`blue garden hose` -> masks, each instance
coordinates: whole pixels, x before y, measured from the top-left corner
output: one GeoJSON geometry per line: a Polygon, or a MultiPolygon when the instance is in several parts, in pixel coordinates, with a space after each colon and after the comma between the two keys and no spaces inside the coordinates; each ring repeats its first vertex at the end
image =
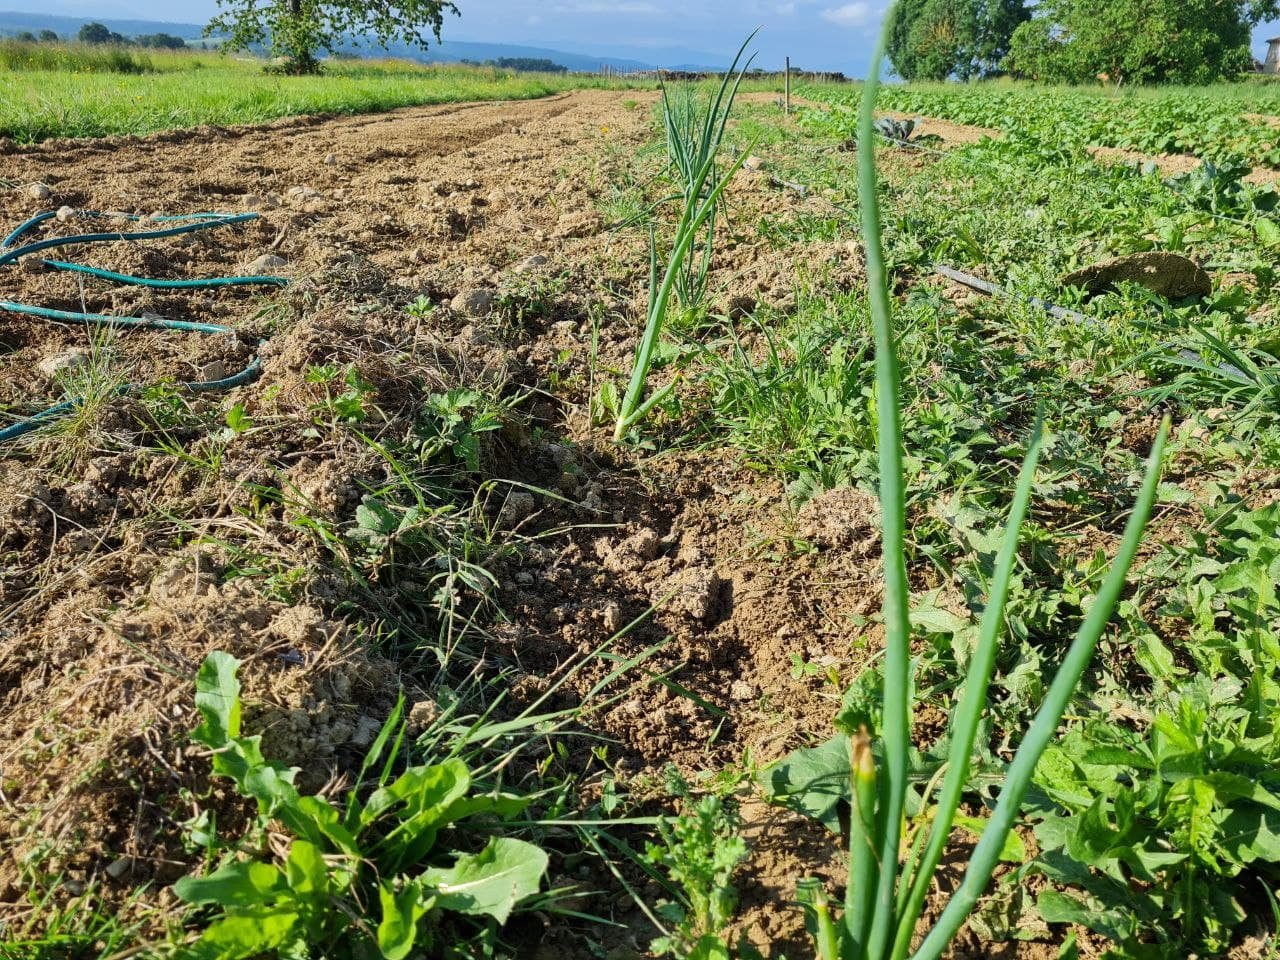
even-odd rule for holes
{"type": "MultiPolygon", "coordinates": [[[[16,246],[21,239],[43,223],[58,217],[57,212],[45,212],[26,221],[0,243],[0,267],[12,265],[22,258],[50,249],[107,242],[152,240],[245,223],[259,218],[257,213],[238,214],[208,213],[147,218],[153,223],[174,224],[157,230],[84,234],[53,238],[16,246]]],[[[0,311],[60,322],[93,326],[162,329],[209,334],[234,333],[233,328],[224,325],[155,317],[122,317],[100,314],[72,312],[0,300],[0,311]]],[[[223,277],[192,280],[166,280],[133,276],[60,260],[42,259],[42,263],[49,269],[92,276],[122,284],[161,289],[204,289],[221,287],[262,285],[286,286],[289,279],[272,276],[223,277]]],[[[73,411],[83,402],[83,398],[72,398],[0,430],[0,443],[18,438],[57,418],[73,411]]],[[[255,356],[244,370],[220,380],[180,383],[180,388],[202,392],[227,390],[252,382],[261,372],[260,360],[255,356]]],[[[114,218],[138,224],[145,218],[129,214],[76,210],[73,215],[78,218],[114,218]]],[[[142,384],[128,384],[120,387],[116,393],[122,395],[141,390],[142,384]]]]}

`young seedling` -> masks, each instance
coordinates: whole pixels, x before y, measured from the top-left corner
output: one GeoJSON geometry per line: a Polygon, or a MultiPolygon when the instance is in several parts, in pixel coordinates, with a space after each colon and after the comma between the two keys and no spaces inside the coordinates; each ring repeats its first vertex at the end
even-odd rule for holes
{"type": "Polygon", "coordinates": [[[831,796],[833,783],[852,808],[849,824],[849,877],[843,910],[836,909],[816,881],[804,884],[800,890],[820,960],[937,960],[961,928],[985,890],[1016,821],[1037,762],[1054,737],[1117,602],[1155,500],[1168,420],[1155,440],[1142,487],[1116,557],[1009,768],[997,804],[945,909],[912,954],[916,925],[957,816],[993,671],[1008,593],[1041,446],[1041,425],[1034,427],[1019,478],[960,702],[952,716],[949,758],[932,815],[908,838],[906,859],[902,855],[912,731],[909,604],[905,534],[906,519],[898,361],[881,226],[874,151],[874,108],[887,31],[876,51],[862,101],[859,128],[859,189],[876,357],[885,641],[881,701],[881,730],[872,731],[869,718],[822,747],[792,755],[768,773],[772,785],[796,794],[815,791],[831,796]]]}
{"type": "Polygon", "coordinates": [[[645,398],[649,372],[664,325],[671,295],[682,279],[684,267],[701,231],[710,221],[727,186],[750,152],[745,150],[722,172],[717,171],[717,158],[738,88],[753,58],[738,67],[754,33],[742,44],[707,111],[700,116],[701,124],[689,123],[691,113],[678,107],[665,87],[663,91],[669,153],[681,185],[682,211],[665,267],[660,268],[656,235],[650,231],[650,281],[646,325],[638,347],[628,388],[618,407],[614,441],[621,442],[629,430],[670,395],[675,386],[669,384],[645,398]]]}

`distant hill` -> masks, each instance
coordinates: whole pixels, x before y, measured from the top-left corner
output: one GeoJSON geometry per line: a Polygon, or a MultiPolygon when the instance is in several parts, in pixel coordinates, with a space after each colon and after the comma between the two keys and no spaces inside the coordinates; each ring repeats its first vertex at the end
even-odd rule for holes
{"type": "MultiPolygon", "coordinates": [[[[631,57],[606,56],[524,45],[446,40],[424,51],[401,44],[393,44],[385,51],[375,45],[350,46],[351,51],[374,56],[387,54],[426,63],[471,61],[482,62],[504,58],[546,59],[576,72],[595,72],[605,65],[622,72],[652,70],[656,64],[631,57]]],[[[113,31],[129,37],[164,32],[190,40],[202,39],[203,26],[195,24],[99,17],[72,17],[26,12],[0,12],[0,35],[12,35],[24,31],[36,33],[47,28],[64,37],[74,37],[85,22],[96,19],[113,31]]],[[[663,62],[663,68],[689,70],[708,69],[687,63],[663,62]]],[[[676,56],[686,56],[690,51],[674,51],[676,56]]],[[[714,56],[706,55],[708,61],[716,60],[714,56]]]]}
{"type": "MultiPolygon", "coordinates": [[[[460,62],[464,60],[480,62],[508,57],[540,59],[547,59],[576,72],[596,72],[606,63],[616,71],[653,70],[653,65],[636,60],[602,57],[534,46],[446,40],[438,44],[433,43],[426,51],[401,44],[391,44],[386,51],[389,55],[425,62],[460,62]]],[[[382,48],[366,44],[358,47],[352,46],[351,51],[375,56],[383,53],[382,48]]]]}
{"type": "Polygon", "coordinates": [[[26,12],[0,12],[0,34],[11,35],[23,31],[37,32],[44,29],[52,30],[63,37],[74,37],[84,23],[95,21],[102,23],[114,31],[129,37],[164,32],[190,40],[201,38],[203,27],[199,25],[141,20],[89,17],[72,17],[26,12]]]}

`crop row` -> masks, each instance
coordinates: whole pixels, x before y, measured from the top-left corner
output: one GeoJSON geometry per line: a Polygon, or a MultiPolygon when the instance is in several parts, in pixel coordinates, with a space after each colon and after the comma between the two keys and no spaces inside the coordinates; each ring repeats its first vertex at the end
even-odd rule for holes
{"type": "MultiPolygon", "coordinates": [[[[1256,166],[1280,168],[1280,128],[1272,118],[1255,112],[1279,109],[1275,95],[1261,95],[1249,101],[1211,91],[1205,93],[1177,92],[1157,99],[1138,96],[1112,97],[1085,90],[954,86],[948,88],[886,87],[880,101],[885,109],[920,114],[961,123],[989,127],[1038,140],[1136,150],[1145,153],[1185,153],[1216,161],[1236,157],[1256,166]]],[[[806,97],[829,104],[847,118],[851,130],[861,91],[850,87],[814,86],[801,91],[806,97]]]]}

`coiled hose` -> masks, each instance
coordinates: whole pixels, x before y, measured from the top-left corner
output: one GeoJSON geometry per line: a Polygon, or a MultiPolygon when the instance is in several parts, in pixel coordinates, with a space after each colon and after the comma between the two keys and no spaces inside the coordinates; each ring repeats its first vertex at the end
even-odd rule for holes
{"type": "MultiPolygon", "coordinates": [[[[121,241],[147,241],[236,225],[258,219],[258,213],[237,214],[207,213],[145,218],[155,224],[173,224],[152,230],[79,234],[36,241],[19,246],[19,242],[32,231],[50,219],[70,219],[65,211],[43,213],[23,223],[0,243],[0,267],[10,266],[25,257],[55,248],[121,241]]],[[[60,322],[112,328],[150,328],[209,334],[235,333],[234,329],[225,325],[154,317],[122,317],[99,314],[71,312],[0,300],[0,311],[60,322]]],[[[91,276],[121,284],[159,289],[204,289],[234,286],[286,286],[289,279],[273,276],[224,277],[190,280],[168,280],[139,277],[59,260],[42,259],[46,268],[91,276]]],[[[37,430],[41,425],[75,410],[84,400],[74,397],[0,430],[0,444],[37,430]]],[[[242,371],[220,380],[180,383],[182,389],[205,392],[228,390],[255,380],[262,368],[256,355],[242,371]]],[[[70,215],[78,219],[117,219],[139,224],[144,218],[122,213],[75,210],[70,215]]],[[[126,384],[117,391],[123,395],[142,389],[142,384],[126,384]]]]}

